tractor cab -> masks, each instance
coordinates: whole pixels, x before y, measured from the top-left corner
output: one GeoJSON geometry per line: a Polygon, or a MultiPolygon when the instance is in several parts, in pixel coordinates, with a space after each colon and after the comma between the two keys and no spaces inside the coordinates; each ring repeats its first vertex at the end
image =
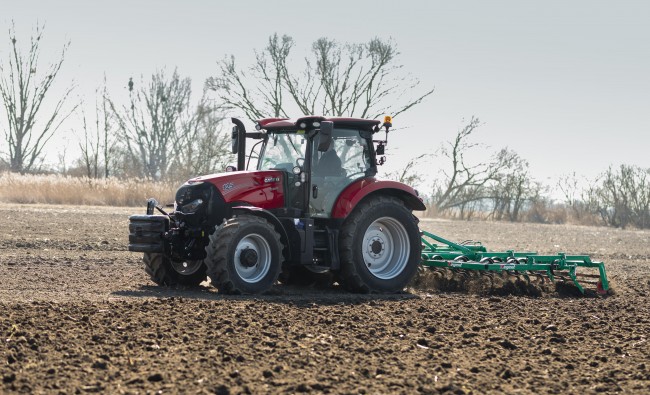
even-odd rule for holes
{"type": "MultiPolygon", "coordinates": [[[[296,120],[271,118],[259,120],[256,125],[257,133],[244,133],[245,136],[260,139],[259,155],[257,163],[257,170],[281,170],[285,178],[285,205],[289,208],[299,210],[302,215],[314,218],[330,218],[333,207],[338,197],[345,188],[361,178],[375,176],[377,171],[372,135],[378,130],[379,121],[351,118],[304,117],[296,120]]],[[[241,157],[246,154],[240,148],[240,132],[238,124],[233,131],[233,148],[237,147],[237,154],[241,157]]],[[[246,163],[254,156],[252,149],[246,163]]]]}

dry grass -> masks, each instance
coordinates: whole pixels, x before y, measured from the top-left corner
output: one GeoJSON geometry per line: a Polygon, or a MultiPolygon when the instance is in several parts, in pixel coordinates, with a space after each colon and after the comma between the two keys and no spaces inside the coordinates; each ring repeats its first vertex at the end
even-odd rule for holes
{"type": "Polygon", "coordinates": [[[142,180],[95,179],[59,176],[60,175],[18,175],[10,173],[0,173],[0,201],[7,203],[32,203],[55,204],[117,206],[141,206],[146,204],[146,198],[153,197],[163,203],[173,202],[175,191],[179,185],[168,183],[158,183],[142,180]]]}
{"type": "MultiPolygon", "coordinates": [[[[148,198],[153,197],[164,204],[173,202],[176,190],[180,185],[176,182],[160,182],[156,183],[145,180],[93,179],[82,177],[69,177],[58,175],[22,175],[6,172],[0,172],[0,202],[26,204],[55,204],[109,206],[144,206],[148,198]]],[[[567,207],[555,205],[549,206],[540,204],[527,211],[522,212],[520,222],[530,222],[562,224],[566,223],[592,226],[605,225],[596,214],[584,213],[578,219],[567,207]]],[[[415,212],[422,218],[433,218],[460,219],[453,213],[439,213],[430,207],[426,212],[415,212]]],[[[477,221],[488,220],[487,213],[474,212],[470,218],[477,221]]]]}

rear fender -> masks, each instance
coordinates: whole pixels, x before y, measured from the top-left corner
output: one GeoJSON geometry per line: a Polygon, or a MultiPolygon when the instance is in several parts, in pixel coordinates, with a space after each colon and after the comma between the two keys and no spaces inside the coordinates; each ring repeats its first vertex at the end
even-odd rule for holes
{"type": "Polygon", "coordinates": [[[372,196],[381,195],[393,196],[402,200],[409,209],[420,211],[427,209],[422,200],[414,189],[407,185],[394,181],[390,181],[378,180],[373,177],[359,180],[351,184],[343,190],[337,199],[332,211],[332,218],[339,218],[344,219],[364,200],[372,196]]]}
{"type": "Polygon", "coordinates": [[[254,215],[265,219],[269,221],[280,235],[281,242],[283,243],[286,251],[286,259],[289,260],[291,259],[291,249],[289,243],[289,239],[286,230],[279,219],[272,213],[264,209],[258,207],[252,206],[237,206],[232,208],[232,214],[234,215],[243,214],[254,215]]]}

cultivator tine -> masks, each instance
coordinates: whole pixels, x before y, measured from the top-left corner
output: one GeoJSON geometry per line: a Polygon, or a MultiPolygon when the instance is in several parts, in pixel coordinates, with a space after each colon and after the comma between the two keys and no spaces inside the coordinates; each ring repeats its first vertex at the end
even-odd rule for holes
{"type": "Polygon", "coordinates": [[[519,276],[519,275],[516,271],[506,270],[505,272],[508,276],[518,278],[519,276]]]}
{"type": "Polygon", "coordinates": [[[548,278],[545,273],[543,273],[531,271],[530,274],[530,275],[538,280],[537,282],[542,285],[545,284],[547,278],[548,278]]]}
{"type": "Polygon", "coordinates": [[[568,280],[568,274],[566,274],[562,272],[556,272],[554,275],[556,279],[564,283],[566,283],[568,280]]]}
{"type": "Polygon", "coordinates": [[[575,286],[579,289],[582,294],[584,294],[585,291],[580,282],[578,282],[575,272],[575,268],[569,272],[569,275],[575,286]]]}
{"type": "Polygon", "coordinates": [[[467,270],[459,269],[460,270],[456,270],[456,273],[461,280],[461,281],[465,282],[469,280],[471,278],[471,274],[467,270]]]}
{"type": "Polygon", "coordinates": [[[437,268],[431,268],[431,272],[435,275],[439,277],[444,277],[445,275],[445,271],[446,269],[435,267],[437,268]]]}
{"type": "Polygon", "coordinates": [[[492,272],[488,272],[482,271],[480,272],[482,276],[488,278],[489,282],[489,289],[491,293],[492,291],[493,293],[495,284],[494,281],[494,275],[492,272]]]}
{"type": "Polygon", "coordinates": [[[609,289],[604,263],[591,261],[590,256],[580,255],[568,255],[562,252],[555,255],[540,255],[535,252],[516,252],[511,250],[503,252],[490,252],[479,242],[468,240],[457,244],[427,232],[423,232],[422,243],[422,265],[431,269],[436,273],[451,272],[451,275],[444,277],[451,281],[455,281],[462,285],[468,282],[473,277],[477,279],[488,277],[491,290],[494,286],[494,275],[499,274],[505,279],[514,278],[529,285],[533,283],[545,284],[547,280],[552,283],[573,284],[583,295],[585,292],[584,285],[595,285],[597,294],[606,294],[609,289]],[[577,272],[583,270],[598,269],[598,274],[577,272]]]}
{"type": "Polygon", "coordinates": [[[493,273],[488,271],[480,271],[478,272],[480,276],[489,278],[493,283],[493,279],[494,281],[493,273]]]}

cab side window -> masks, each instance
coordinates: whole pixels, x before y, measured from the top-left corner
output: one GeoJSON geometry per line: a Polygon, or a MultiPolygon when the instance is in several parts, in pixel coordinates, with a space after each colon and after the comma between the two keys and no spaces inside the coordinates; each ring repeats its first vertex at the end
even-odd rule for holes
{"type": "Polygon", "coordinates": [[[315,150],[313,157],[312,165],[315,176],[330,177],[346,177],[350,179],[355,179],[365,175],[366,171],[370,168],[370,157],[366,139],[361,137],[357,130],[345,129],[335,129],[333,132],[333,140],[332,145],[328,151],[324,152],[319,152],[315,150]]]}
{"type": "Polygon", "coordinates": [[[358,136],[348,136],[341,138],[335,138],[334,143],[335,149],[339,154],[342,163],[342,167],[345,172],[346,177],[353,179],[363,176],[370,166],[369,154],[366,140],[357,135],[358,136]]]}
{"type": "Polygon", "coordinates": [[[333,140],[329,150],[325,152],[318,152],[315,146],[312,157],[312,167],[313,171],[312,184],[318,190],[317,194],[310,199],[310,211],[314,217],[329,217],[333,206],[340,193],[349,185],[357,179],[366,175],[371,163],[367,140],[361,136],[358,130],[350,129],[334,129],[332,135],[333,140]]]}

